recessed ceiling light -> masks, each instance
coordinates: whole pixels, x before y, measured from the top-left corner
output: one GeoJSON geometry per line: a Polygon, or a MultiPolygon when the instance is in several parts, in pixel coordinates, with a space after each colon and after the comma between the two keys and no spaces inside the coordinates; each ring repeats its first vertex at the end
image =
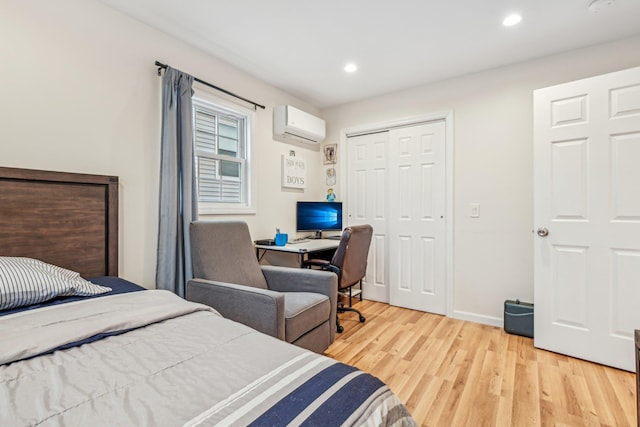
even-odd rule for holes
{"type": "Polygon", "coordinates": [[[503,20],[503,25],[506,26],[513,26],[519,23],[522,19],[521,15],[517,14],[512,14],[508,16],[503,20]]]}
{"type": "Polygon", "coordinates": [[[349,63],[345,65],[344,70],[345,72],[352,73],[356,71],[357,69],[357,65],[353,63],[349,63]]]}

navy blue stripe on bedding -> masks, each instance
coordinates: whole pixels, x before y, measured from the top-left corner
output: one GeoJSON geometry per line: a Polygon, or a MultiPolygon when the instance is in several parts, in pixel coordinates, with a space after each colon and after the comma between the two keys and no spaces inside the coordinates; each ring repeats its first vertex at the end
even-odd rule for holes
{"type": "Polygon", "coordinates": [[[315,426],[342,425],[348,418],[352,414],[372,395],[385,386],[379,379],[368,374],[364,374],[356,376],[352,379],[329,398],[306,419],[301,425],[304,426],[315,426]]]}
{"type": "Polygon", "coordinates": [[[91,282],[98,285],[110,287],[114,290],[110,293],[104,295],[110,295],[145,290],[145,288],[124,279],[118,277],[112,276],[102,276],[86,279],[91,282]]]}
{"type": "Polygon", "coordinates": [[[112,336],[121,335],[134,329],[124,329],[126,330],[121,330],[108,333],[100,333],[86,339],[74,342],[59,346],[45,353],[39,354],[39,355],[52,353],[56,351],[63,350],[75,347],[103,339],[112,336]]]}
{"type": "Polygon", "coordinates": [[[310,404],[315,401],[318,397],[343,377],[355,371],[356,368],[340,363],[337,363],[326,368],[311,378],[273,406],[250,424],[250,426],[279,425],[288,425],[301,412],[310,404]]]}
{"type": "Polygon", "coordinates": [[[103,294],[92,296],[82,296],[60,297],[42,303],[0,311],[0,316],[6,315],[29,310],[76,301],[87,299],[138,291],[144,290],[146,289],[124,279],[112,276],[102,276],[88,279],[86,279],[95,284],[110,287],[112,291],[103,294]]]}
{"type": "MultiPolygon", "coordinates": [[[[332,365],[315,375],[278,402],[250,424],[250,426],[277,425],[286,425],[290,423],[301,413],[341,379],[358,369],[341,363],[332,365]]],[[[354,377],[324,400],[317,408],[302,424],[306,426],[335,426],[342,425],[360,406],[385,385],[378,378],[365,373],[363,373],[354,377]]]]}

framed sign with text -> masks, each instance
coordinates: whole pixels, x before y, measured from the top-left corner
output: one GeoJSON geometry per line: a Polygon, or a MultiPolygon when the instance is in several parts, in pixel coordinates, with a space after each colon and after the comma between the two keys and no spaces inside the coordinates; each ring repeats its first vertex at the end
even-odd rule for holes
{"type": "Polygon", "coordinates": [[[306,160],[293,156],[282,155],[282,187],[293,188],[306,188],[306,160]]]}

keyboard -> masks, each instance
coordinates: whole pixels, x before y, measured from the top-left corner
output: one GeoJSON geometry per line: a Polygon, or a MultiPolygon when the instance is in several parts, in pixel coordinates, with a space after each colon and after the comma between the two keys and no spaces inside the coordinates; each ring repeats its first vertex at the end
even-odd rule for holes
{"type": "Polygon", "coordinates": [[[342,235],[337,235],[335,236],[329,236],[325,237],[326,239],[333,240],[341,240],[342,235]]]}

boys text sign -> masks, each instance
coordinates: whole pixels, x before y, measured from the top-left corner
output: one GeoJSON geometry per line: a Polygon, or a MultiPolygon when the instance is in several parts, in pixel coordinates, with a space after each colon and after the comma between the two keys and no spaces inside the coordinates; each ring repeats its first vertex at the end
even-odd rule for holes
{"type": "Polygon", "coordinates": [[[293,188],[306,188],[306,161],[298,157],[283,155],[282,158],[282,187],[293,188]]]}

